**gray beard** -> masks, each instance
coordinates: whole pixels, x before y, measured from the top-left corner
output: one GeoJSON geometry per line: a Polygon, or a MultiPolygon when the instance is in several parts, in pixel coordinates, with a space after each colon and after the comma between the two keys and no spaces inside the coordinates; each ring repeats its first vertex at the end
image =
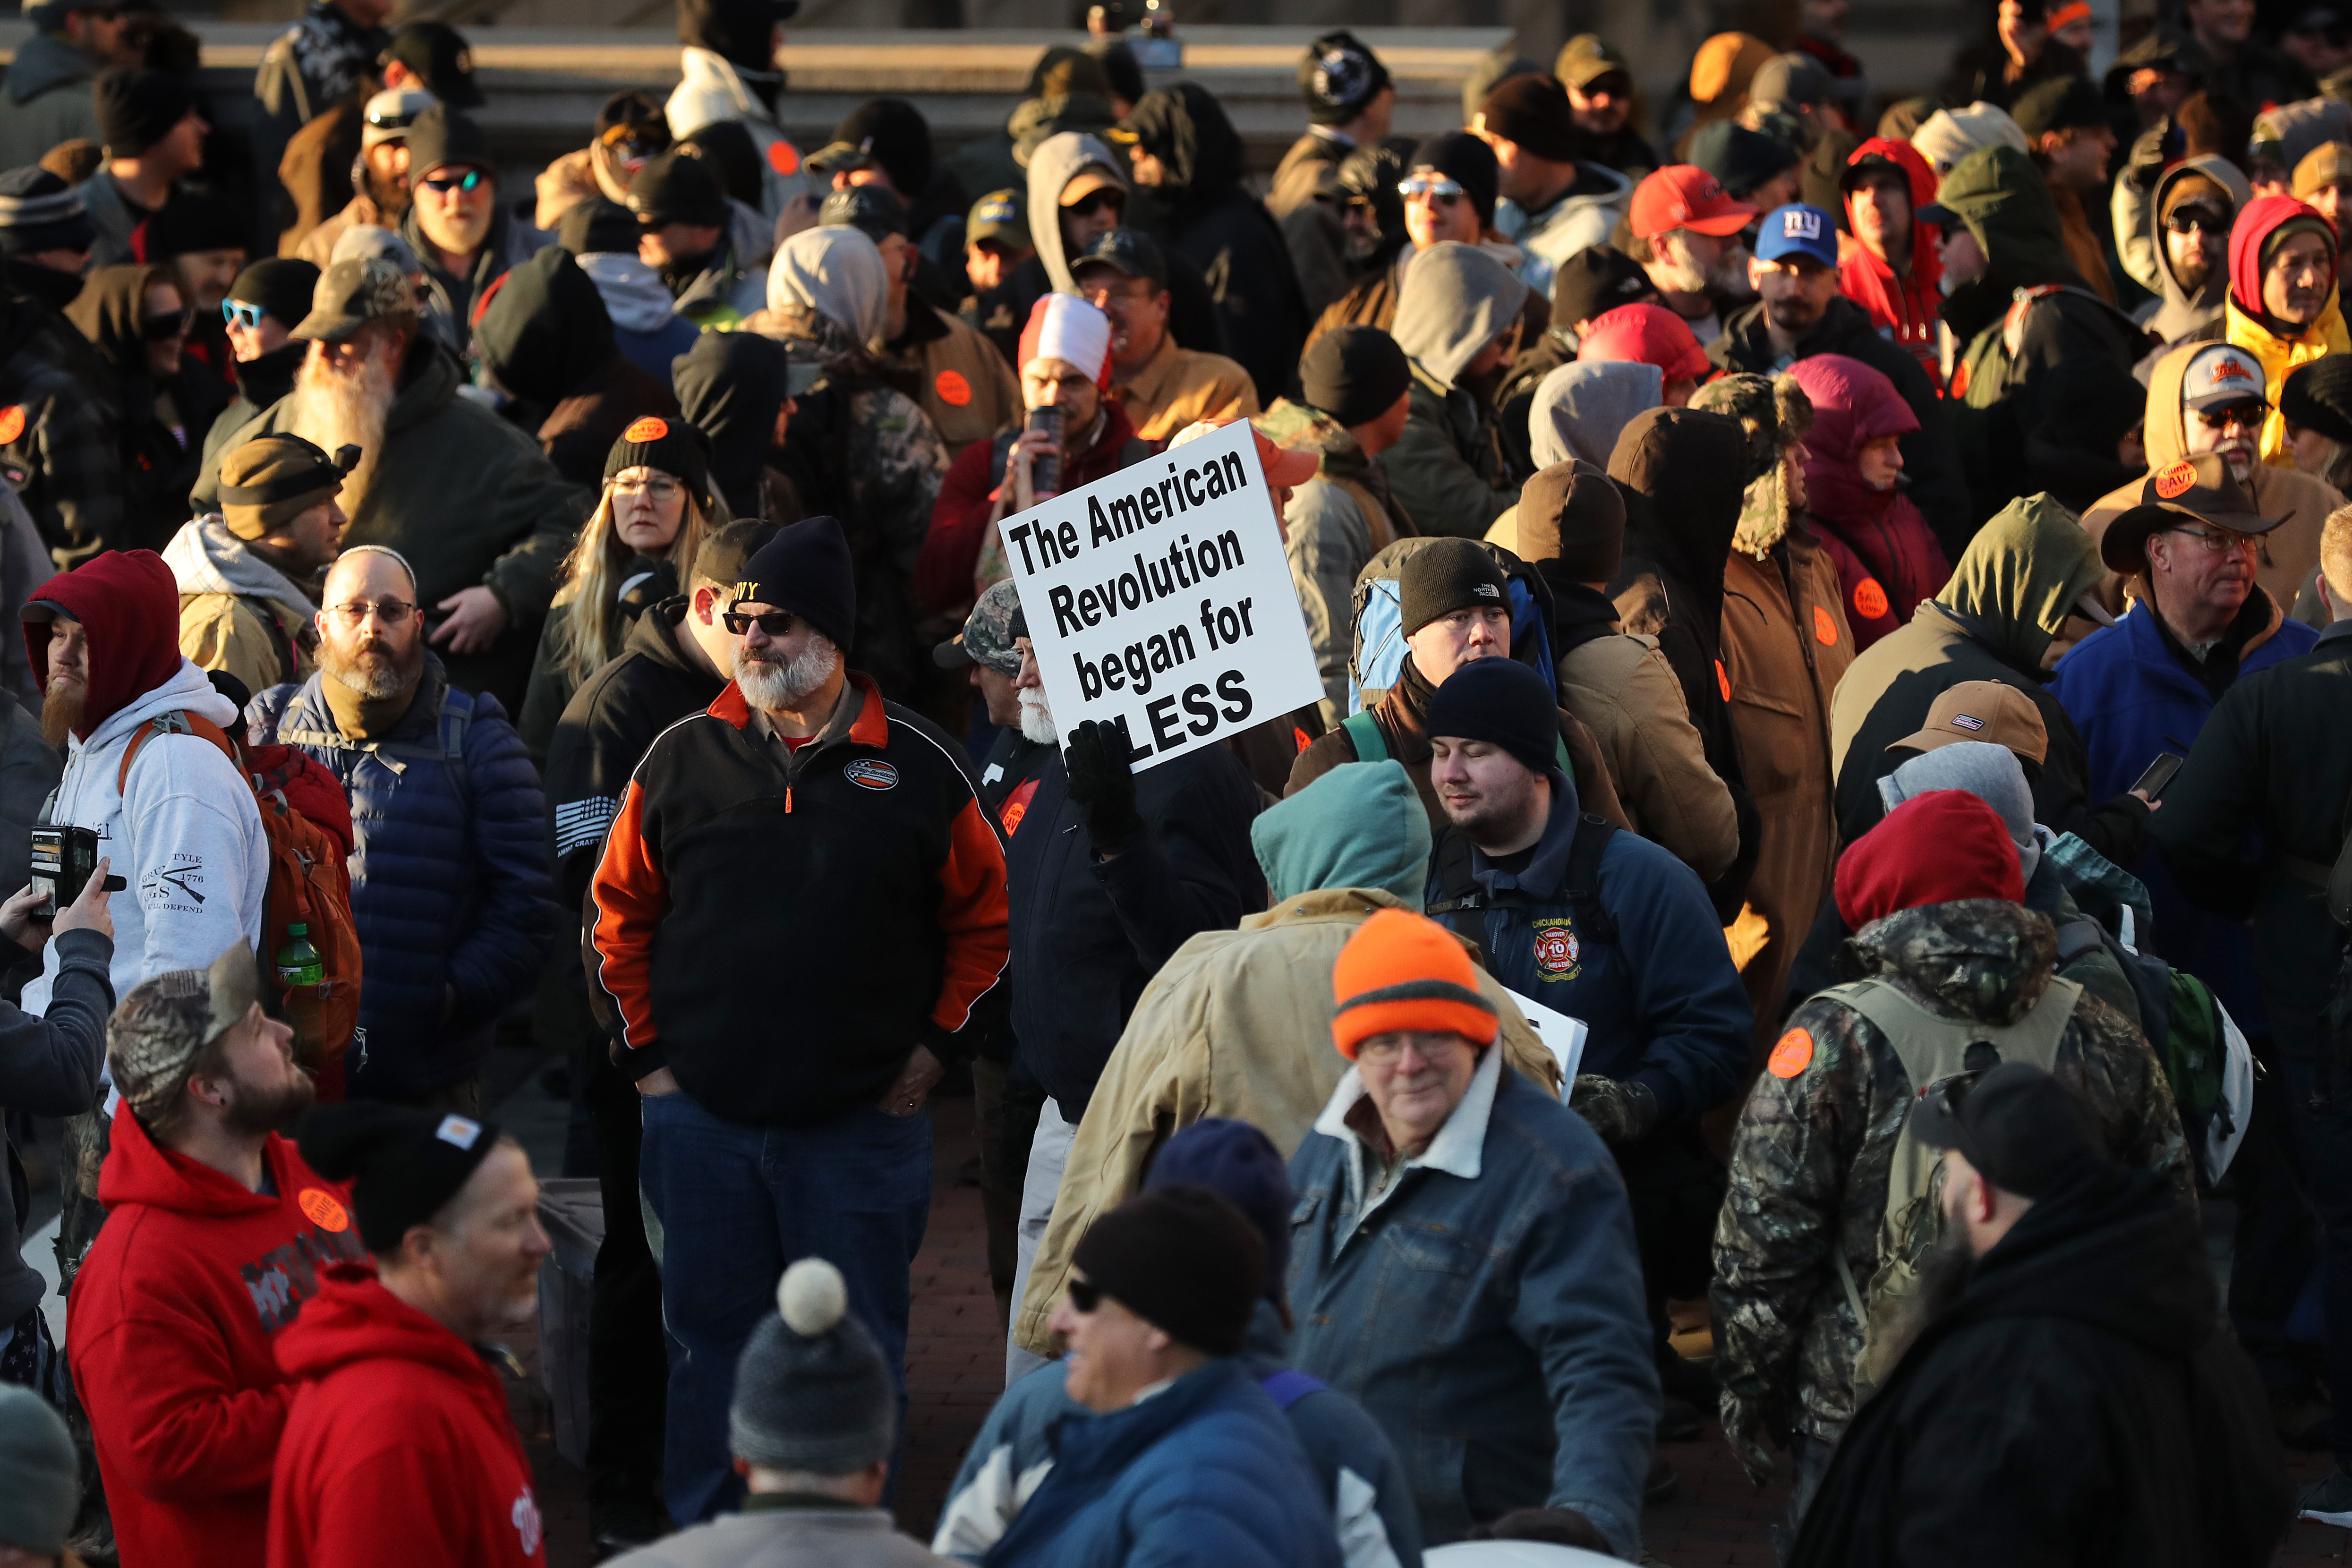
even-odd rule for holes
{"type": "Polygon", "coordinates": [[[300,366],[290,402],[287,429],[316,444],[331,456],[346,444],[361,447],[361,460],[344,483],[340,501],[347,513],[355,516],[365,502],[382,453],[390,410],[394,399],[395,363],[382,350],[371,354],[355,374],[346,376],[331,368],[314,347],[300,366]]]}
{"type": "Polygon", "coordinates": [[[1020,705],[1019,730],[1025,740],[1041,746],[1057,746],[1058,730],[1041,693],[1028,688],[1018,692],[1020,705]]]}
{"type": "Polygon", "coordinates": [[[733,670],[738,686],[751,707],[768,712],[797,709],[799,704],[823,689],[839,666],[839,652],[830,642],[820,639],[797,656],[784,660],[760,658],[748,649],[738,649],[733,670]]]}
{"type": "Polygon", "coordinates": [[[350,689],[369,700],[383,700],[396,697],[413,686],[421,672],[425,646],[420,639],[404,660],[375,638],[346,653],[331,642],[321,639],[319,660],[324,672],[350,689]]]}

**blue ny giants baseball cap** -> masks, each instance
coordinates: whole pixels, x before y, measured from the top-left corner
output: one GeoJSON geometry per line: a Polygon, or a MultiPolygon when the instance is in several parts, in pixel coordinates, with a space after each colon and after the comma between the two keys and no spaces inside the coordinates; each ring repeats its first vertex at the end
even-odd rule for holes
{"type": "Polygon", "coordinates": [[[1763,216],[1754,253],[1758,259],[1769,262],[1795,254],[1806,255],[1832,269],[1838,266],[1837,231],[1833,217],[1822,208],[1801,204],[1792,204],[1773,210],[1763,216]]]}

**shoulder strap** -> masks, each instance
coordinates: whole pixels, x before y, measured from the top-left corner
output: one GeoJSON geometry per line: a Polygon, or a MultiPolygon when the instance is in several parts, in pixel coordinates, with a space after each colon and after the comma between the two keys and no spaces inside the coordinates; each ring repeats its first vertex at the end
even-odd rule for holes
{"type": "Polygon", "coordinates": [[[1370,709],[1364,709],[1347,716],[1342,721],[1342,727],[1351,741],[1359,762],[1375,763],[1390,759],[1390,752],[1385,738],[1370,709]]]}
{"type": "Polygon", "coordinates": [[[1338,488],[1356,504],[1365,521],[1371,552],[1375,554],[1400,537],[1392,526],[1387,510],[1365,486],[1357,480],[1324,475],[1325,479],[1338,488]]]}
{"type": "Polygon", "coordinates": [[[235,742],[220,726],[206,719],[181,710],[171,710],[144,721],[135,729],[126,747],[118,770],[117,787],[119,796],[124,793],[131,765],[147,740],[155,733],[198,735],[212,742],[242,773],[242,765],[235,742]]]}
{"type": "Polygon", "coordinates": [[[1260,1387],[1286,1412],[1307,1394],[1322,1390],[1328,1385],[1311,1375],[1294,1369],[1283,1368],[1260,1380],[1260,1387]]]}
{"type": "Polygon", "coordinates": [[[1612,835],[1617,831],[1615,825],[1591,813],[1581,815],[1572,839],[1568,858],[1566,897],[1575,907],[1585,941],[1616,944],[1619,937],[1617,924],[1601,902],[1598,889],[1601,862],[1612,835]]]}

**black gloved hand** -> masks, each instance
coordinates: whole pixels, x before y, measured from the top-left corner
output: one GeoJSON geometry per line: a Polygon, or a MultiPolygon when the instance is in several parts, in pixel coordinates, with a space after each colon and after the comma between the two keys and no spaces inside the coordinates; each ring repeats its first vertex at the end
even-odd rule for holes
{"type": "Polygon", "coordinates": [[[1581,1073],[1572,1081],[1570,1107],[1581,1114],[1607,1145],[1619,1146],[1638,1141],[1655,1127],[1660,1110],[1655,1093],[1644,1083],[1581,1073]]]}
{"type": "Polygon", "coordinates": [[[1098,858],[1111,858],[1127,850],[1145,829],[1136,805],[1136,789],[1122,732],[1115,726],[1090,720],[1078,724],[1067,739],[1065,759],[1069,797],[1085,821],[1092,847],[1098,858]]]}

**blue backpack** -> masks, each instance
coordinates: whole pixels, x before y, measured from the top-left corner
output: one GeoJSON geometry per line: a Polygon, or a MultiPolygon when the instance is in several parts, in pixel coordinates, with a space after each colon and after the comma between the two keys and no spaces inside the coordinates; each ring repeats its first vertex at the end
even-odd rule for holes
{"type": "MultiPolygon", "coordinates": [[[[1400,577],[1404,561],[1438,541],[1434,537],[1422,536],[1397,540],[1376,553],[1358,575],[1353,595],[1354,644],[1349,664],[1349,712],[1357,713],[1375,705],[1396,682],[1407,649],[1402,625],[1400,577]]],[[[1508,550],[1490,543],[1484,545],[1503,570],[1508,584],[1513,630],[1512,657],[1556,679],[1555,666],[1549,646],[1549,591],[1529,565],[1508,550]]]]}

